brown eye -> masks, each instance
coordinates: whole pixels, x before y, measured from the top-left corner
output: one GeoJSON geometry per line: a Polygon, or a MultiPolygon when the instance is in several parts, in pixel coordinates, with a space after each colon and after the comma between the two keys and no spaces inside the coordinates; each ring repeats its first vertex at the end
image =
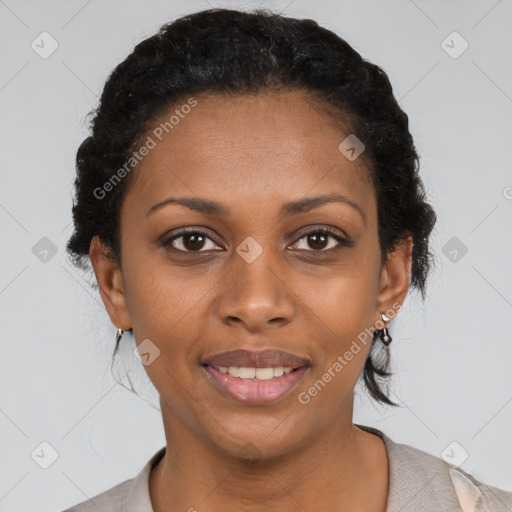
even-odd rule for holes
{"type": "MultiPolygon", "coordinates": [[[[345,246],[349,247],[352,245],[350,241],[329,229],[324,228],[310,231],[302,235],[302,237],[293,245],[296,245],[303,240],[315,252],[330,252],[330,250],[340,248],[340,246],[345,246]],[[333,241],[329,244],[330,239],[333,241]]],[[[305,249],[299,247],[300,250],[305,249]]]]}
{"type": "Polygon", "coordinates": [[[205,232],[198,230],[189,230],[185,231],[182,231],[163,242],[163,245],[182,252],[204,252],[210,250],[215,250],[216,245],[213,241],[205,232]]]}

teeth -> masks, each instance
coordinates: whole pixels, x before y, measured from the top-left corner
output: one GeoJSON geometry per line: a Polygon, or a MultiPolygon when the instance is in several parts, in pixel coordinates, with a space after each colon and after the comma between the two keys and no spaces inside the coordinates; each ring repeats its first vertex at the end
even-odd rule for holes
{"type": "MultiPolygon", "coordinates": [[[[241,378],[247,379],[251,379],[255,378],[256,373],[256,369],[254,368],[249,368],[241,367],[234,370],[238,372],[238,377],[241,378]]],[[[231,368],[228,368],[228,373],[230,369],[231,368]]]]}
{"type": "Polygon", "coordinates": [[[273,376],[275,377],[279,377],[283,375],[284,373],[284,368],[282,367],[276,367],[274,368],[273,369],[273,376]]]}
{"type": "Polygon", "coordinates": [[[223,373],[235,377],[246,379],[269,380],[275,377],[279,377],[290,372],[294,369],[291,367],[274,367],[260,368],[238,367],[229,366],[231,367],[219,367],[218,369],[223,373]]]}

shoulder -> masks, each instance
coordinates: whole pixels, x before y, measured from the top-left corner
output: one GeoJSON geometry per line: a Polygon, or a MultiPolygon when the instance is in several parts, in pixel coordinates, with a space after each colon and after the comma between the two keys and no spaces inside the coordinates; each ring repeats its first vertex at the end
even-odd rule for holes
{"type": "Polygon", "coordinates": [[[150,499],[148,481],[151,470],[159,461],[165,453],[167,447],[164,446],[155,453],[145,464],[139,473],[133,478],[126,480],[88,500],[83,501],[62,512],[131,512],[135,510],[138,512],[153,512],[150,499]]]}
{"type": "Polygon", "coordinates": [[[68,509],[62,512],[98,512],[99,509],[103,512],[124,512],[124,507],[128,493],[135,479],[133,478],[120,483],[113,487],[99,494],[92,498],[79,503],[68,509]]]}
{"type": "Polygon", "coordinates": [[[512,508],[512,493],[486,484],[480,481],[460,468],[451,465],[442,459],[421,450],[408,445],[397,443],[381,432],[384,441],[388,450],[390,477],[390,485],[387,512],[397,512],[401,510],[416,511],[420,512],[435,510],[439,512],[505,512],[510,512],[512,508]]]}

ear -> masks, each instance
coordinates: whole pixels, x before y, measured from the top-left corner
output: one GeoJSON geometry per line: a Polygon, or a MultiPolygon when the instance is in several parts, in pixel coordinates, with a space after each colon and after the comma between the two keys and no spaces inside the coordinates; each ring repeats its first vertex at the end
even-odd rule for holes
{"type": "Polygon", "coordinates": [[[407,237],[399,243],[394,251],[389,253],[381,271],[380,290],[377,301],[377,319],[382,322],[380,315],[381,312],[391,317],[390,313],[394,312],[394,317],[405,300],[410,285],[411,277],[413,240],[412,236],[407,237]]]}
{"type": "Polygon", "coordinates": [[[127,306],[123,280],[121,271],[110,250],[101,240],[96,234],[91,241],[89,253],[89,257],[95,274],[102,299],[108,314],[113,324],[117,327],[126,331],[130,329],[132,325],[127,306]]]}

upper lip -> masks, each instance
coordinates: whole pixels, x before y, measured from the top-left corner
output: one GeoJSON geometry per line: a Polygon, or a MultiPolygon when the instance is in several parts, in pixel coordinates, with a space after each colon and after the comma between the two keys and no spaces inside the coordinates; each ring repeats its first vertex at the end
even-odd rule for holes
{"type": "Polygon", "coordinates": [[[267,349],[260,351],[255,351],[243,349],[238,349],[221,353],[204,358],[201,364],[205,364],[217,367],[227,367],[231,366],[238,367],[260,368],[271,367],[286,367],[299,368],[305,366],[310,366],[311,363],[309,359],[276,349],[267,349]]]}

